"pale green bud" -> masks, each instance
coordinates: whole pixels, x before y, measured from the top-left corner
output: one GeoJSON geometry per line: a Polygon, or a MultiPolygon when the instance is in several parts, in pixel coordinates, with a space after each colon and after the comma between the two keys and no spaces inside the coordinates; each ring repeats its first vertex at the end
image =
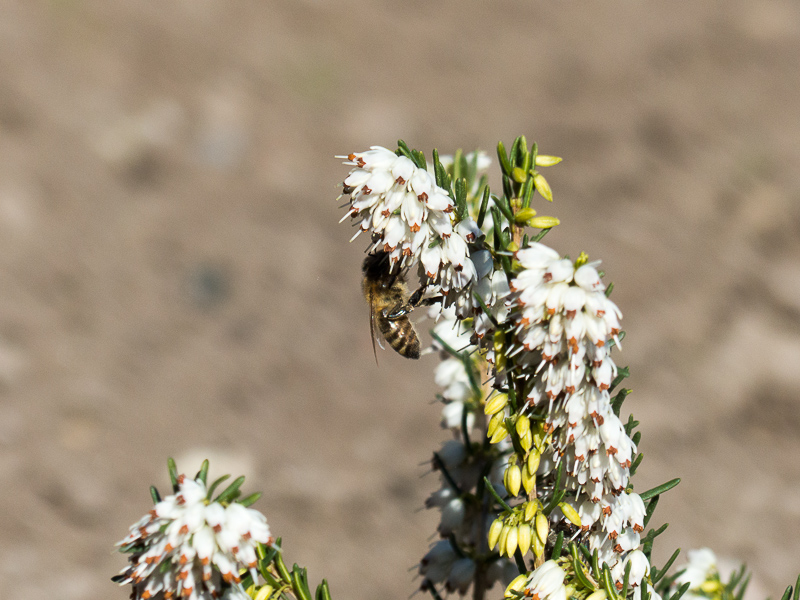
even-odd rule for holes
{"type": "Polygon", "coordinates": [[[527,553],[531,546],[532,538],[532,529],[529,524],[524,523],[518,526],[518,544],[520,551],[523,556],[527,553]]]}
{"type": "Polygon", "coordinates": [[[506,488],[512,496],[518,496],[521,485],[521,468],[515,464],[510,466],[506,470],[506,488]]]}
{"type": "Polygon", "coordinates": [[[524,415],[520,415],[517,419],[515,425],[516,431],[519,436],[522,437],[528,433],[530,433],[530,422],[528,417],[524,415]]]}
{"type": "MultiPolygon", "coordinates": [[[[526,463],[526,468],[530,474],[535,475],[538,470],[539,465],[540,461],[540,452],[537,450],[532,450],[528,455],[526,463]]],[[[534,439],[535,442],[535,436],[534,439]]]]}
{"type": "Polygon", "coordinates": [[[507,597],[511,597],[513,592],[520,592],[524,587],[528,579],[529,575],[527,574],[521,574],[511,581],[507,587],[504,596],[507,597]]]}
{"type": "Polygon", "coordinates": [[[534,217],[537,213],[535,209],[529,207],[520,209],[514,216],[516,223],[520,224],[524,224],[530,219],[534,217]]]}
{"type": "Polygon", "coordinates": [[[558,505],[565,517],[574,525],[580,527],[581,525],[581,520],[579,515],[577,511],[569,504],[565,502],[562,502],[558,505]]]}
{"type": "Polygon", "coordinates": [[[518,546],[518,527],[515,526],[510,528],[506,540],[505,549],[506,547],[506,554],[509,558],[513,556],[518,546]]]}
{"type": "Polygon", "coordinates": [[[560,220],[556,217],[548,216],[537,216],[529,220],[528,224],[532,227],[542,229],[549,229],[554,227],[560,224],[560,220]]]}
{"type": "Polygon", "coordinates": [[[552,202],[553,198],[551,189],[548,183],[544,177],[538,172],[534,172],[533,182],[536,189],[546,200],[552,202]]]}
{"type": "Polygon", "coordinates": [[[271,585],[264,585],[258,592],[254,598],[254,600],[266,600],[271,595],[274,590],[271,585]]]}
{"type": "Polygon", "coordinates": [[[520,437],[520,444],[525,451],[529,451],[531,449],[533,442],[532,434],[531,434],[530,430],[520,437]]]}
{"type": "Polygon", "coordinates": [[[504,525],[502,519],[496,518],[490,527],[488,534],[489,549],[493,550],[497,543],[504,525]]]}
{"type": "Polygon", "coordinates": [[[494,444],[498,443],[503,440],[508,436],[508,430],[504,422],[498,423],[498,425],[494,433],[490,439],[490,443],[494,444]]]}
{"type": "Polygon", "coordinates": [[[508,403],[508,395],[504,393],[501,393],[488,400],[484,408],[485,414],[489,415],[493,415],[497,413],[503,409],[508,403]]]}
{"type": "Polygon", "coordinates": [[[606,600],[607,596],[606,589],[600,588],[589,595],[585,600],[606,600]]]}
{"type": "Polygon", "coordinates": [[[548,155],[537,155],[535,161],[535,166],[540,167],[546,167],[553,166],[561,162],[563,159],[560,157],[548,155]]]}
{"type": "Polygon", "coordinates": [[[546,543],[549,530],[549,523],[547,517],[543,513],[539,512],[536,516],[535,521],[535,525],[536,535],[540,541],[544,544],[546,543]]]}
{"type": "Polygon", "coordinates": [[[501,530],[498,540],[498,551],[501,556],[505,553],[506,543],[510,530],[511,532],[511,526],[507,524],[504,524],[501,530]]]}
{"type": "Polygon", "coordinates": [[[523,518],[524,522],[531,522],[537,514],[538,510],[538,502],[534,501],[530,501],[525,503],[523,518]]]}
{"type": "Polygon", "coordinates": [[[534,487],[536,482],[536,477],[534,472],[533,476],[528,469],[526,465],[525,468],[521,470],[521,482],[526,492],[526,493],[530,494],[534,487]]]}

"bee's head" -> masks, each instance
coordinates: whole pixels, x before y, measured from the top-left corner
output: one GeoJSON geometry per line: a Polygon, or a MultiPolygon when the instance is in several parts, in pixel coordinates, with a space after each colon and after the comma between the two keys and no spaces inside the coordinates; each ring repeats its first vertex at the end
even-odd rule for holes
{"type": "Polygon", "coordinates": [[[362,268],[363,273],[366,278],[373,281],[380,281],[385,285],[390,283],[397,277],[397,273],[393,273],[392,265],[390,259],[389,253],[381,250],[370,254],[365,257],[362,268]]]}

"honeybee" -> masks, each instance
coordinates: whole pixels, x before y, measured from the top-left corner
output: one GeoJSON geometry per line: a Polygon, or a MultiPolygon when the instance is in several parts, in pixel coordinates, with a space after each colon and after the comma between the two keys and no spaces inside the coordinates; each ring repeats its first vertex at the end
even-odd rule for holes
{"type": "Polygon", "coordinates": [[[373,348],[377,360],[375,345],[376,326],[384,338],[395,351],[407,358],[416,359],[420,358],[420,342],[416,331],[408,316],[411,311],[422,303],[423,288],[410,295],[402,270],[394,267],[389,259],[389,254],[383,251],[367,254],[362,266],[363,276],[362,289],[370,308],[370,326],[373,348]]]}

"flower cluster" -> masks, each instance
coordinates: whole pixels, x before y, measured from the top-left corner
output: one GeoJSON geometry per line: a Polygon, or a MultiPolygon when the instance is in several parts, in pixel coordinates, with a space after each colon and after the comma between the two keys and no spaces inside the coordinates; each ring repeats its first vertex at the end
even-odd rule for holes
{"type": "Polygon", "coordinates": [[[256,543],[269,544],[273,542],[265,516],[236,502],[224,503],[208,500],[208,492],[202,480],[192,480],[181,474],[177,480],[177,492],[157,502],[149,513],[131,527],[128,535],[116,545],[123,550],[131,552],[130,564],[116,579],[121,585],[132,584],[134,599],[182,597],[192,600],[208,600],[222,596],[247,598],[240,585],[242,570],[250,569],[255,581],[257,564],[256,543]]]}
{"type": "Polygon", "coordinates": [[[343,220],[349,216],[358,224],[358,230],[353,239],[363,232],[368,232],[371,242],[369,252],[380,251],[388,253],[391,264],[397,268],[413,267],[418,264],[422,284],[431,287],[431,292],[442,294],[445,298],[444,306],[456,305],[463,317],[472,311],[471,287],[486,274],[486,255],[474,261],[469,247],[483,234],[474,221],[467,216],[459,220],[455,213],[455,203],[446,190],[439,186],[427,169],[417,166],[411,158],[374,145],[369,151],[348,154],[346,164],[355,165],[344,181],[343,192],[350,195],[349,209],[343,220]]]}

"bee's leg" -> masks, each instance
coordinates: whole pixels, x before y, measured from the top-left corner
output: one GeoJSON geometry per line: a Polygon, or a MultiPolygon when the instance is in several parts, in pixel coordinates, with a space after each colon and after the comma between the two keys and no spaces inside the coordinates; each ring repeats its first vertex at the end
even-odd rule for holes
{"type": "Polygon", "coordinates": [[[408,314],[413,310],[414,306],[409,303],[399,302],[392,307],[385,309],[382,312],[383,317],[389,320],[396,320],[408,314]]]}
{"type": "Polygon", "coordinates": [[[409,303],[412,307],[425,306],[431,305],[441,301],[444,298],[441,295],[429,298],[422,298],[428,286],[423,286],[418,289],[412,295],[409,299],[409,303]]]}

